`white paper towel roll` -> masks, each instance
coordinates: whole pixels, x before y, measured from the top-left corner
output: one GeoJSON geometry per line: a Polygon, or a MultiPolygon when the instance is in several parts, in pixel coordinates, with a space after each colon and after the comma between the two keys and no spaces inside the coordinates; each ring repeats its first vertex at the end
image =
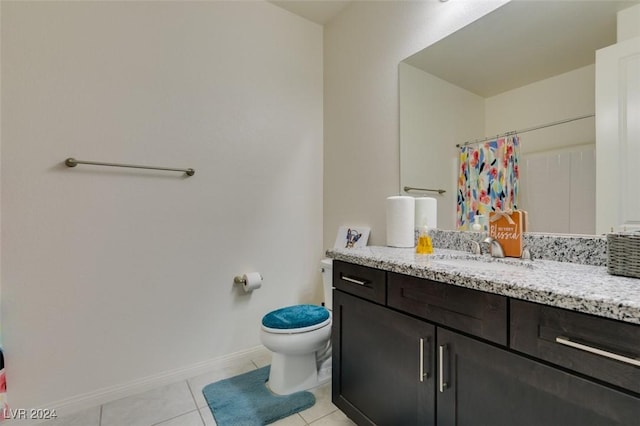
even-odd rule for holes
{"type": "Polygon", "coordinates": [[[420,228],[426,225],[428,228],[432,229],[437,228],[437,199],[430,197],[417,197],[415,200],[415,228],[420,228]]]}
{"type": "Polygon", "coordinates": [[[243,288],[245,292],[250,292],[260,288],[262,283],[262,277],[260,273],[256,272],[250,272],[243,275],[243,281],[244,279],[243,288]]]}
{"type": "Polygon", "coordinates": [[[396,247],[414,247],[415,243],[414,231],[415,209],[415,201],[413,197],[407,196],[392,196],[387,198],[386,203],[386,213],[387,235],[386,233],[387,246],[396,247]]]}

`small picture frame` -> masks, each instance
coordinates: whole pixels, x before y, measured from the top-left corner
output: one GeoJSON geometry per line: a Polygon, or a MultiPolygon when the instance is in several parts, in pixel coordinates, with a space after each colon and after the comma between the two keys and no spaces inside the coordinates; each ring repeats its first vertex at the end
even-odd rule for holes
{"type": "Polygon", "coordinates": [[[352,248],[365,247],[367,244],[370,232],[370,227],[352,226],[342,226],[339,227],[334,247],[337,248],[352,248]]]}

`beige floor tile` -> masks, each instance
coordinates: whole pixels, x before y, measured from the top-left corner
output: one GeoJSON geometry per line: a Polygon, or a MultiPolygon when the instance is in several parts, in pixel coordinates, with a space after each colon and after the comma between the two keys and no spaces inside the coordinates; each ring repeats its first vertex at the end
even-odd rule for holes
{"type": "Polygon", "coordinates": [[[202,419],[198,410],[196,410],[191,412],[174,418],[163,422],[158,423],[153,426],[203,426],[204,424],[202,419]]]}
{"type": "Polygon", "coordinates": [[[245,361],[239,364],[218,369],[192,378],[187,381],[192,392],[198,408],[207,407],[207,403],[202,393],[202,389],[207,385],[211,383],[245,373],[257,369],[252,361],[245,361]]]}
{"type": "Polygon", "coordinates": [[[310,426],[355,426],[356,424],[352,421],[340,410],[336,410],[336,411],[311,423],[310,422],[310,426]]]}
{"type": "Polygon", "coordinates": [[[149,426],[184,414],[195,410],[196,406],[186,381],[176,383],[156,388],[146,392],[111,402],[103,405],[102,412],[101,426],[149,426]]]}
{"type": "MultiPolygon", "coordinates": [[[[271,353],[265,349],[253,355],[250,360],[244,359],[233,365],[217,369],[182,382],[162,387],[86,410],[79,413],[43,423],[44,426],[203,426],[216,426],[215,420],[202,395],[202,388],[210,383],[245,373],[270,364],[271,360],[271,353]],[[102,423],[100,419],[102,409],[102,423]]],[[[308,424],[315,426],[350,426],[355,425],[331,401],[331,384],[328,383],[310,391],[316,396],[316,402],[313,407],[274,423],[277,426],[304,426],[308,424]]]]}
{"type": "Polygon", "coordinates": [[[198,409],[204,422],[205,426],[217,426],[217,424],[208,406],[206,406],[198,409]]]}
{"type": "Polygon", "coordinates": [[[97,406],[68,416],[60,417],[40,424],[43,426],[100,426],[100,417],[101,407],[97,406]]]}
{"type": "Polygon", "coordinates": [[[316,397],[316,403],[308,409],[299,413],[308,424],[335,411],[338,409],[331,401],[331,384],[330,382],[309,391],[316,397]]]}
{"type": "Polygon", "coordinates": [[[292,415],[280,420],[273,423],[272,424],[276,426],[304,426],[307,424],[303,418],[298,414],[294,414],[292,415]]]}

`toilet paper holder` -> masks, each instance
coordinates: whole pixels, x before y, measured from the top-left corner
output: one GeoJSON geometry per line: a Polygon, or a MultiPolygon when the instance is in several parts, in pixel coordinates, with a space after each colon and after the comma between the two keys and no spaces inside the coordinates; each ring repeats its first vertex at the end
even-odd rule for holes
{"type": "MultiPolygon", "coordinates": [[[[240,284],[244,285],[246,282],[246,280],[244,276],[235,276],[234,279],[234,284],[240,284]]],[[[261,274],[260,275],[260,279],[262,280],[263,278],[261,274]]]]}

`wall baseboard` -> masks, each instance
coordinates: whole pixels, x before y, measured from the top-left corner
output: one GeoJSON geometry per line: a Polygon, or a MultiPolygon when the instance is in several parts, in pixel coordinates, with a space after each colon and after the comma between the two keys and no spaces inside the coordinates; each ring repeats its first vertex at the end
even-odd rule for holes
{"type": "MultiPolygon", "coordinates": [[[[153,389],[159,387],[191,378],[219,368],[224,368],[243,361],[250,361],[254,358],[269,352],[264,346],[260,345],[252,348],[204,361],[188,366],[137,379],[123,384],[111,386],[50,403],[42,406],[50,410],[55,410],[58,418],[70,415],[83,410],[153,389]]],[[[23,426],[29,426],[44,422],[40,420],[34,420],[8,419],[0,424],[4,426],[18,425],[23,426]]]]}

